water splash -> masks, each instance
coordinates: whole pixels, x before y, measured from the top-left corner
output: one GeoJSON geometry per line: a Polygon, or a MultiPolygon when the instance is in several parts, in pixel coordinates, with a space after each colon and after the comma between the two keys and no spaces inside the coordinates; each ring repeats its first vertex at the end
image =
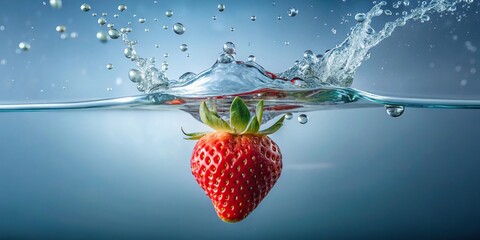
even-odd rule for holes
{"type": "MultiPolygon", "coordinates": [[[[355,73],[362,63],[370,58],[370,50],[392,34],[397,27],[404,26],[409,21],[429,21],[429,14],[456,10],[456,4],[463,3],[468,4],[473,1],[457,0],[433,0],[428,3],[424,1],[416,8],[411,9],[409,13],[405,12],[396,20],[386,23],[382,29],[375,31],[372,25],[373,19],[387,13],[382,9],[387,3],[383,1],[375,5],[367,13],[359,13],[355,15],[356,24],[343,42],[324,54],[316,54],[310,50],[305,51],[303,59],[290,68],[283,72],[276,74],[267,71],[257,63],[249,59],[245,62],[236,60],[234,44],[229,42],[224,45],[224,52],[218,58],[215,64],[209,69],[196,75],[188,74],[188,78],[176,80],[168,79],[166,75],[168,68],[168,62],[162,62],[160,70],[156,67],[154,58],[147,59],[139,57],[135,50],[136,41],[128,40],[128,28],[121,28],[121,34],[126,47],[125,56],[136,63],[138,69],[130,71],[129,75],[132,82],[136,83],[139,91],[149,93],[162,92],[188,96],[209,96],[247,92],[265,88],[286,90],[291,89],[312,89],[324,86],[348,87],[352,85],[355,73]]],[[[186,30],[181,23],[176,23],[173,27],[174,32],[181,35],[186,30]]],[[[220,4],[219,10],[224,11],[224,5],[220,4]]]]}

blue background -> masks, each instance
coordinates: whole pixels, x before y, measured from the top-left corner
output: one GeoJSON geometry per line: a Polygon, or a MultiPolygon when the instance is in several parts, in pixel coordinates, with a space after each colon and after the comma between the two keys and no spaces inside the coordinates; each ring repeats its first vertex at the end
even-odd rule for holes
{"type": "MultiPolygon", "coordinates": [[[[0,238],[200,238],[315,238],[462,238],[479,236],[480,214],[480,151],[478,145],[480,111],[473,110],[407,109],[400,118],[391,118],[380,108],[308,112],[309,122],[304,126],[293,120],[272,137],[283,150],[284,170],[278,183],[261,205],[244,221],[237,224],[225,224],[218,219],[210,202],[190,175],[189,160],[194,142],[183,140],[180,127],[191,131],[208,129],[187,114],[177,111],[77,111],[21,113],[0,113],[0,238]]],[[[175,79],[186,71],[199,72],[211,66],[227,40],[237,45],[237,59],[245,59],[252,53],[267,70],[279,72],[289,68],[308,48],[319,54],[344,40],[357,12],[365,12],[372,7],[371,1],[276,1],[274,6],[271,1],[223,1],[227,9],[220,14],[214,1],[89,1],[93,9],[86,13],[80,10],[81,1],[64,1],[62,9],[54,9],[41,1],[3,1],[0,11],[0,62],[0,103],[70,101],[127,96],[139,94],[126,75],[134,65],[123,56],[123,46],[120,39],[102,43],[95,38],[96,31],[107,30],[97,24],[98,17],[105,11],[107,20],[119,28],[131,20],[134,31],[130,37],[139,41],[137,50],[141,56],[169,61],[168,77],[175,79]],[[55,29],[56,25],[66,25],[68,34],[78,32],[78,38],[61,39],[55,29]],[[176,22],[182,22],[187,29],[184,35],[175,35],[170,27],[176,22]],[[20,41],[30,42],[31,50],[16,53],[20,41]],[[293,5],[300,10],[295,18],[288,17],[287,11],[293,5]],[[178,48],[183,42],[189,45],[188,56],[178,48]],[[164,12],[170,9],[175,13],[171,20],[164,16],[164,12]],[[129,8],[121,14],[117,9],[121,2],[129,8]],[[144,25],[138,22],[139,16],[148,19],[144,25]],[[108,63],[114,64],[112,71],[105,68],[108,63]],[[252,14],[258,18],[255,22],[249,21],[252,14]]],[[[461,99],[480,99],[479,51],[467,48],[467,41],[480,48],[478,4],[475,0],[468,8],[460,8],[453,14],[432,14],[429,23],[410,22],[372,50],[372,57],[358,70],[353,86],[360,89],[388,95],[461,99]]],[[[374,28],[396,18],[384,16],[375,20],[374,28]]],[[[393,9],[390,0],[387,8],[400,12],[405,8],[393,9]]]]}

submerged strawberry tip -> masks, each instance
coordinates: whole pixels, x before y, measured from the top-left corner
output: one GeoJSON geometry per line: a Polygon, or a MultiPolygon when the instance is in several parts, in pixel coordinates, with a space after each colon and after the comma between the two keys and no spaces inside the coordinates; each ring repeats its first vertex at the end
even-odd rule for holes
{"type": "Polygon", "coordinates": [[[182,132],[186,135],[186,139],[199,140],[194,147],[190,163],[192,174],[197,182],[211,200],[219,218],[224,222],[233,223],[238,222],[246,218],[259,204],[273,187],[281,174],[282,166],[282,155],[277,144],[266,135],[276,132],[283,124],[284,116],[267,129],[260,131],[260,126],[263,116],[263,99],[258,102],[255,113],[252,118],[248,107],[241,98],[237,97],[233,100],[230,109],[230,122],[225,121],[219,116],[214,108],[210,110],[204,101],[200,106],[200,118],[204,123],[213,128],[216,132],[186,133],[182,127],[182,132]]]}

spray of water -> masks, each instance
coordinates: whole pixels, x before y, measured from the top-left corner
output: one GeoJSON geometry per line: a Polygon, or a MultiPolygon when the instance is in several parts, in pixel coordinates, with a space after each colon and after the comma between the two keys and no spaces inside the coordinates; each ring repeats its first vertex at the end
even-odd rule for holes
{"type": "Polygon", "coordinates": [[[136,63],[137,69],[130,70],[129,75],[132,82],[136,83],[139,91],[148,93],[163,92],[194,96],[222,95],[253,91],[264,88],[277,89],[305,89],[326,86],[349,87],[353,82],[355,73],[362,63],[370,57],[370,50],[392,34],[397,27],[406,25],[410,21],[419,20],[423,22],[429,20],[429,14],[456,10],[456,5],[461,3],[470,4],[473,0],[433,0],[428,3],[424,1],[417,7],[411,9],[409,13],[405,12],[402,16],[393,21],[386,23],[382,29],[375,31],[372,26],[372,20],[384,14],[391,15],[390,10],[382,10],[387,3],[383,1],[373,6],[371,10],[365,13],[360,13],[355,16],[356,24],[343,42],[323,55],[317,55],[309,50],[305,51],[304,58],[286,71],[276,74],[268,72],[251,58],[247,62],[235,61],[235,46],[231,43],[226,43],[224,47],[224,53],[219,56],[215,64],[210,68],[199,74],[189,72],[184,74],[177,80],[167,79],[168,62],[163,62],[160,68],[156,67],[154,58],[147,59],[139,56],[135,50],[136,41],[132,41],[128,39],[129,28],[122,28],[121,33],[126,47],[124,51],[125,56],[136,63]]]}

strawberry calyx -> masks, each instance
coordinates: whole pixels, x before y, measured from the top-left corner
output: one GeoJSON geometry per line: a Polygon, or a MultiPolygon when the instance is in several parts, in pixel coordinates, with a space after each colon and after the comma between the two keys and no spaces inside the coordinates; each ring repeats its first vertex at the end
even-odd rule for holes
{"type": "MultiPolygon", "coordinates": [[[[237,135],[252,134],[268,135],[277,132],[283,125],[285,117],[284,115],[271,126],[263,130],[259,130],[262,122],[264,107],[263,99],[259,101],[256,107],[254,116],[252,117],[246,104],[238,95],[233,101],[230,107],[230,121],[228,122],[221,118],[218,114],[215,108],[209,109],[205,101],[202,102],[199,109],[200,117],[201,121],[215,130],[221,132],[226,132],[237,135]]],[[[182,131],[187,137],[184,139],[191,140],[197,140],[212,132],[186,133],[182,127],[182,131]]]]}

